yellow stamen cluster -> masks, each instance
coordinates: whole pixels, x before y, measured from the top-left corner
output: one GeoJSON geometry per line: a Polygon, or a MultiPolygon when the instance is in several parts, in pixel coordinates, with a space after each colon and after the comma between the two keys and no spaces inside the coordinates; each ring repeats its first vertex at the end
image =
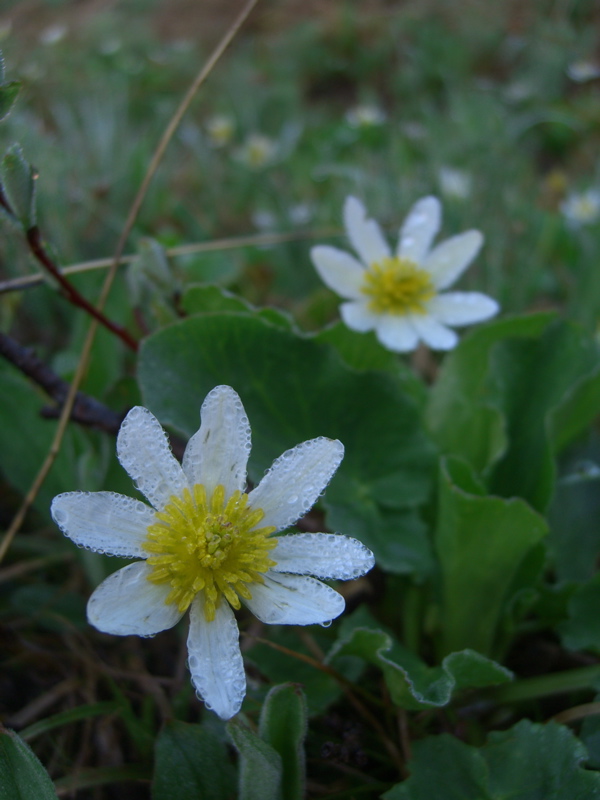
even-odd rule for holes
{"type": "Polygon", "coordinates": [[[269,551],[276,546],[276,540],[267,538],[277,529],[273,527],[255,528],[264,517],[264,510],[248,507],[248,495],[239,491],[234,492],[226,503],[224,486],[218,485],[209,499],[203,484],[196,484],[191,491],[186,488],[181,496],[173,495],[164,509],[155,515],[156,522],[148,527],[146,540],[143,546],[150,554],[146,563],[154,567],[147,579],[157,584],[169,583],[172,588],[165,603],[175,603],[181,613],[187,609],[198,592],[203,591],[205,600],[204,610],[206,621],[212,621],[222,596],[237,610],[240,606],[240,597],[250,600],[251,594],[246,584],[255,582],[263,583],[263,574],[276,564],[269,556],[269,551]]]}
{"type": "Polygon", "coordinates": [[[386,257],[381,262],[372,264],[366,272],[363,285],[360,290],[370,298],[369,309],[377,313],[402,314],[411,313],[426,314],[426,304],[436,293],[429,273],[418,267],[412,260],[396,257],[386,257]]]}

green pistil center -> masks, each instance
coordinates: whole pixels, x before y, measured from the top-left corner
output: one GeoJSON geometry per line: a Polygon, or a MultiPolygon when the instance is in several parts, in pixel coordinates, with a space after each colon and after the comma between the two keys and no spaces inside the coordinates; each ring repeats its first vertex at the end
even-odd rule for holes
{"type": "Polygon", "coordinates": [[[407,259],[396,257],[385,257],[381,262],[373,263],[366,272],[361,290],[369,299],[369,309],[377,313],[386,313],[400,315],[408,313],[415,313],[422,314],[426,313],[426,304],[435,294],[435,288],[428,272],[420,268],[413,262],[407,259]]]}
{"type": "Polygon", "coordinates": [[[187,609],[198,592],[203,591],[205,599],[204,611],[207,621],[212,621],[222,596],[237,610],[240,606],[240,598],[251,599],[248,583],[263,583],[263,574],[277,563],[269,558],[269,551],[276,547],[276,540],[268,537],[275,531],[275,527],[256,527],[265,516],[262,509],[248,507],[248,495],[237,490],[226,502],[224,486],[218,485],[209,499],[202,484],[196,484],[191,491],[186,488],[181,496],[173,495],[163,510],[155,514],[155,522],[149,526],[143,548],[150,553],[146,563],[154,567],[147,579],[156,584],[170,584],[171,590],[166,599],[167,604],[174,603],[182,613],[187,609]]]}

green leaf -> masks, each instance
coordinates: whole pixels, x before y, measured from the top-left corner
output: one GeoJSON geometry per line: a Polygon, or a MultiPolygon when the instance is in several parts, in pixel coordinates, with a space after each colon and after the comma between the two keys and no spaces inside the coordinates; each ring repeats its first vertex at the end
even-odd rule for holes
{"type": "Polygon", "coordinates": [[[498,343],[492,352],[492,384],[491,395],[506,417],[509,446],[494,468],[490,480],[490,492],[508,496],[518,495],[526,499],[537,509],[545,510],[554,490],[556,437],[562,444],[587,425],[600,412],[599,357],[597,343],[575,326],[558,320],[548,326],[537,340],[519,341],[511,340],[498,343]]]}
{"type": "Polygon", "coordinates": [[[71,724],[78,721],[87,719],[101,715],[108,715],[119,710],[120,707],[118,703],[111,701],[107,701],[89,704],[86,704],[64,711],[58,713],[34,723],[26,728],[21,730],[19,734],[26,742],[56,728],[71,724]]]}
{"type": "MultiPolygon", "coordinates": [[[[429,494],[432,476],[432,447],[422,429],[419,413],[413,400],[404,393],[402,382],[394,375],[373,372],[358,373],[345,365],[332,347],[269,323],[259,315],[224,313],[191,317],[161,330],[143,342],[140,352],[138,375],[145,404],[163,421],[190,435],[197,430],[199,406],[207,393],[217,384],[228,383],[240,394],[252,427],[253,445],[249,468],[250,478],[256,483],[278,455],[301,442],[321,435],[340,439],[346,448],[345,457],[327,493],[337,508],[361,504],[395,510],[415,509],[429,494]]],[[[404,548],[407,537],[390,526],[385,563],[406,572],[406,558],[395,565],[390,555],[396,535],[404,548]]],[[[342,532],[360,537],[366,528],[364,518],[353,523],[353,514],[347,514],[348,525],[342,532]]],[[[372,528],[369,543],[377,552],[381,538],[372,528]]],[[[412,560],[423,561],[421,552],[412,560]]]]}
{"type": "Polygon", "coordinates": [[[352,632],[339,640],[328,655],[328,661],[336,668],[336,661],[343,656],[352,656],[361,658],[379,668],[383,673],[391,698],[395,705],[411,710],[445,706],[450,702],[455,692],[469,688],[479,688],[511,681],[512,674],[500,665],[471,650],[452,653],[444,658],[440,666],[430,668],[414,653],[406,648],[384,631],[356,627],[352,632]]]}
{"type": "Polygon", "coordinates": [[[213,734],[199,725],[173,720],[165,725],[158,736],[155,747],[155,766],[152,787],[152,800],[181,800],[186,797],[195,800],[224,800],[235,797],[235,774],[233,766],[229,760],[226,745],[213,734]]]}
{"type": "Polygon", "coordinates": [[[0,180],[15,218],[22,224],[26,231],[35,225],[36,221],[35,199],[36,189],[35,175],[31,165],[27,162],[19,145],[14,144],[7,151],[0,165],[0,180]]]}
{"type": "Polygon", "coordinates": [[[282,765],[282,800],[303,800],[305,785],[305,765],[304,742],[307,731],[307,712],[305,695],[299,685],[289,683],[273,687],[265,699],[261,713],[259,728],[259,736],[280,754],[282,765]]]}
{"type": "Polygon", "coordinates": [[[464,337],[455,350],[447,356],[435,384],[432,388],[427,415],[429,425],[435,439],[443,452],[460,456],[470,463],[477,473],[483,473],[500,457],[507,447],[504,418],[500,410],[489,396],[488,385],[488,375],[490,368],[490,351],[495,343],[511,337],[538,337],[553,317],[549,314],[537,314],[526,317],[503,319],[492,322],[473,330],[464,337]]]}
{"type": "Polygon", "coordinates": [[[587,583],[577,588],[570,597],[568,604],[568,619],[557,627],[566,648],[572,650],[589,650],[596,653],[600,653],[600,573],[598,573],[587,583]]]}
{"type": "Polygon", "coordinates": [[[243,299],[218,286],[201,284],[187,286],[181,302],[182,309],[189,315],[202,313],[230,311],[242,313],[252,311],[252,307],[243,299]]]}
{"type": "MultiPolygon", "coordinates": [[[[443,654],[470,647],[486,655],[493,655],[501,623],[517,593],[533,584],[537,577],[536,570],[523,570],[523,565],[547,532],[546,522],[523,501],[516,498],[509,500],[473,493],[474,477],[470,477],[465,488],[465,464],[455,459],[444,459],[441,465],[438,523],[435,538],[435,545],[439,559],[441,583],[440,636],[443,654]]],[[[534,564],[541,566],[536,555],[534,564]]]]}
{"type": "Polygon", "coordinates": [[[21,83],[17,81],[14,81],[0,85],[0,122],[7,118],[15,102],[21,88],[21,83]]]}
{"type": "Polygon", "coordinates": [[[6,729],[0,725],[0,800],[56,800],[56,794],[53,783],[42,765],[28,745],[14,732],[6,729]]]}
{"type": "Polygon", "coordinates": [[[587,771],[581,766],[587,757],[585,748],[568,729],[555,723],[542,725],[523,720],[508,731],[491,733],[484,747],[476,749],[446,734],[414,742],[409,778],[383,795],[384,800],[507,800],[594,800],[600,797],[600,774],[587,771]]]}
{"type": "Polygon", "coordinates": [[[227,726],[227,730],[235,747],[238,751],[240,759],[239,792],[239,800],[282,800],[282,777],[283,771],[281,757],[277,751],[257,735],[238,722],[230,722],[227,726]]]}

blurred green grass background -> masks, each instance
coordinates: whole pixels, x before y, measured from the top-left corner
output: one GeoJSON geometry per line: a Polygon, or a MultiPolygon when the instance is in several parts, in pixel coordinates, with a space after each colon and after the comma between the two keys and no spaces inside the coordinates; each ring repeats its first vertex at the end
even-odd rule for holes
{"type": "MultiPolygon", "coordinates": [[[[288,231],[340,227],[343,199],[350,193],[360,196],[393,237],[410,205],[424,194],[438,194],[444,201],[444,235],[475,227],[485,232],[485,249],[461,284],[496,296],[506,312],[556,307],[595,330],[600,282],[596,263],[600,246],[599,209],[577,222],[562,210],[570,195],[593,189],[599,182],[600,78],[593,72],[600,60],[600,11],[594,2],[427,2],[271,2],[263,0],[186,117],[148,193],[129,245],[147,235],[167,246],[269,230],[288,231]]],[[[37,170],[41,227],[64,264],[111,255],[155,144],[187,86],[241,4],[232,2],[63,2],[5,2],[0,11],[0,39],[9,78],[24,82],[16,109],[0,130],[2,148],[17,140],[37,170]]],[[[308,257],[309,241],[177,259],[182,284],[214,280],[261,304],[271,303],[290,309],[305,327],[314,328],[337,316],[337,299],[321,286],[308,257]]],[[[25,340],[45,341],[50,349],[67,344],[53,329],[72,312],[48,289],[1,297],[2,325],[23,328],[25,340]]],[[[0,244],[0,269],[6,278],[34,270],[19,238],[4,234],[0,244]]],[[[77,281],[92,296],[101,276],[88,274],[77,281]]],[[[127,304],[125,282],[114,291],[127,304]]]]}

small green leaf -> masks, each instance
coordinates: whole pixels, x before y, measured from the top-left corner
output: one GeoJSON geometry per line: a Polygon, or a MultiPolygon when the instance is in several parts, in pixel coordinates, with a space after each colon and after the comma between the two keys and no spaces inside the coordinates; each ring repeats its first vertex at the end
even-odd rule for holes
{"type": "Polygon", "coordinates": [[[509,730],[491,733],[487,742],[480,750],[470,746],[446,734],[414,742],[412,759],[409,765],[410,777],[383,795],[384,800],[510,800],[598,800],[600,796],[600,774],[587,771],[580,765],[588,758],[585,748],[568,729],[555,723],[541,725],[524,720],[509,730]]]}
{"type": "Polygon", "coordinates": [[[198,284],[200,285],[188,285],[182,298],[181,305],[183,309],[188,315],[212,312],[234,311],[242,313],[252,311],[252,307],[243,299],[226,290],[214,285],[198,284]]]}
{"type": "Polygon", "coordinates": [[[200,725],[174,720],[165,725],[157,738],[155,748],[155,766],[152,787],[152,800],[182,800],[187,797],[196,800],[226,800],[235,796],[235,775],[233,766],[229,760],[225,743],[200,725]]]}
{"type": "Polygon", "coordinates": [[[307,730],[307,712],[305,695],[299,685],[289,683],[273,687],[265,699],[261,713],[259,728],[259,736],[280,754],[282,765],[282,800],[303,800],[305,784],[305,765],[304,742],[307,730]]]}
{"type": "Polygon", "coordinates": [[[340,639],[328,654],[328,660],[335,668],[337,659],[343,656],[357,656],[382,670],[393,702],[399,707],[412,710],[446,706],[455,692],[464,689],[497,685],[511,680],[512,674],[500,665],[471,650],[453,653],[445,657],[440,667],[429,667],[414,653],[393,639],[391,635],[381,630],[355,628],[351,633],[340,639]]]}
{"type": "Polygon", "coordinates": [[[35,199],[36,191],[36,177],[31,166],[26,160],[19,145],[13,144],[5,155],[0,166],[0,180],[15,218],[21,223],[26,231],[35,225],[36,219],[35,199]]]}
{"type": "Polygon", "coordinates": [[[15,102],[21,88],[21,83],[16,81],[0,85],[0,122],[7,118],[15,102]]]}
{"type": "Polygon", "coordinates": [[[439,557],[441,582],[440,634],[443,654],[469,648],[487,655],[493,654],[497,647],[497,639],[503,618],[510,610],[516,594],[535,583],[541,566],[537,552],[531,564],[539,569],[523,569],[527,558],[547,533],[546,522],[528,504],[516,497],[509,500],[473,493],[474,477],[466,479],[466,464],[456,459],[444,459],[441,466],[438,524],[435,536],[435,546],[439,557]]]}
{"type": "Polygon", "coordinates": [[[273,747],[247,728],[237,722],[230,722],[227,726],[227,730],[234,745],[238,751],[240,760],[239,789],[238,800],[282,800],[282,776],[283,772],[281,756],[273,747]]]}
{"type": "Polygon", "coordinates": [[[0,800],[56,800],[56,794],[53,783],[42,765],[28,745],[14,732],[6,729],[0,725],[0,800]]]}
{"type": "Polygon", "coordinates": [[[120,707],[118,703],[111,701],[107,701],[87,704],[63,711],[34,723],[18,733],[23,740],[28,741],[56,728],[71,724],[78,721],[101,715],[108,715],[118,711],[120,707]]]}

